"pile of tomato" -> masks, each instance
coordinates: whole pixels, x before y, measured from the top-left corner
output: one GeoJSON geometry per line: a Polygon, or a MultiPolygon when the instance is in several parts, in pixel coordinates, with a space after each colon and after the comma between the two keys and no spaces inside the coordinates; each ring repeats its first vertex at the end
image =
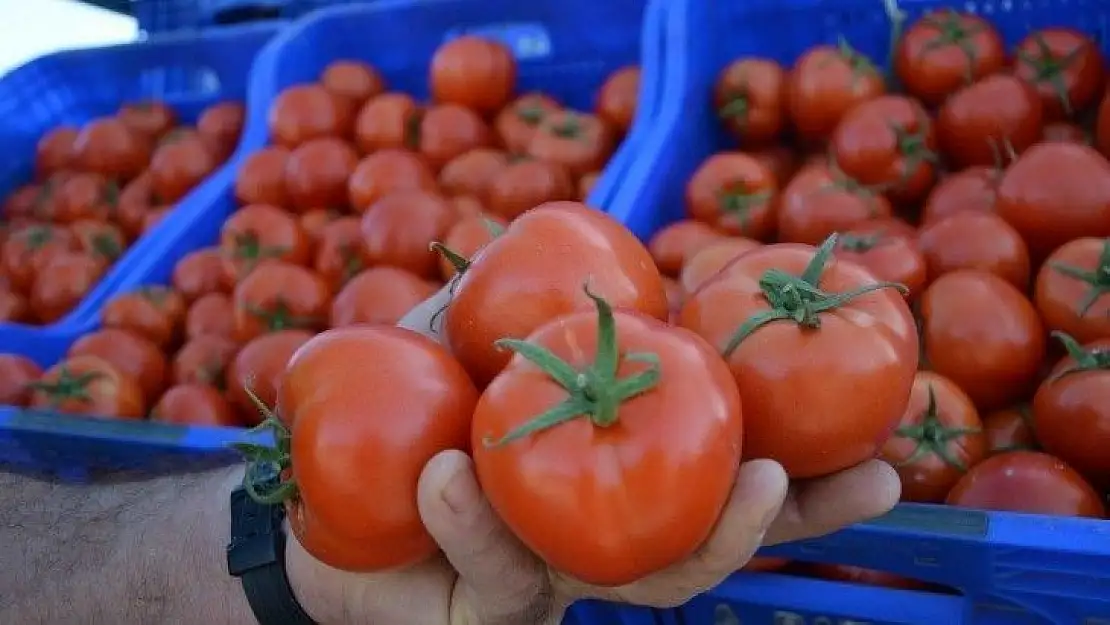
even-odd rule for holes
{"type": "Polygon", "coordinates": [[[238,142],[244,119],[244,107],[238,102],[221,102],[204,109],[194,126],[181,125],[175,111],[165,103],[153,100],[123,104],[114,115],[97,118],[80,127],[63,126],[52,129],[39,140],[34,158],[34,180],[14,190],[0,206],[0,322],[47,324],[60,320],[80,302],[128,246],[158,223],[173,206],[228,158],[238,142]]]}

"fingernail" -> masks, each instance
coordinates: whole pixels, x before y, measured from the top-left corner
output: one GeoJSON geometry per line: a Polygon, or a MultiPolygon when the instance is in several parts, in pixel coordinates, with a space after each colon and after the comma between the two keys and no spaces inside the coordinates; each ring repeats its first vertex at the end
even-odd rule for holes
{"type": "Polygon", "coordinates": [[[444,502],[453,513],[460,514],[471,508],[480,497],[480,491],[476,480],[470,467],[469,459],[461,455],[457,458],[453,473],[443,488],[441,496],[444,502]]]}
{"type": "Polygon", "coordinates": [[[766,460],[757,460],[750,463],[748,469],[748,479],[756,489],[766,494],[761,499],[766,507],[761,518],[760,526],[767,529],[777,517],[781,509],[781,503],[786,494],[788,483],[784,470],[777,462],[766,460]]]}

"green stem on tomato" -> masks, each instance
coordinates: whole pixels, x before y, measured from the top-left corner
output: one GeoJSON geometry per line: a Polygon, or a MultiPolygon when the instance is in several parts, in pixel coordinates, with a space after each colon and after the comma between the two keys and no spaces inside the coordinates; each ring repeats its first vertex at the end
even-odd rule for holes
{"type": "Polygon", "coordinates": [[[437,253],[450,263],[455,270],[457,274],[463,274],[470,268],[471,261],[439,242],[432,242],[429,247],[430,251],[437,253]]]}
{"type": "Polygon", "coordinates": [[[284,298],[278,296],[270,307],[264,307],[252,304],[248,304],[246,308],[249,313],[259,319],[269,332],[273,332],[290,329],[310,329],[320,324],[321,320],[317,316],[295,314],[284,298]]]}
{"type": "Polygon", "coordinates": [[[948,444],[966,435],[982,433],[980,428],[947,427],[941,420],[934,387],[930,385],[928,391],[928,403],[925,411],[921,416],[920,425],[902,426],[896,429],[895,436],[915,441],[916,447],[909,457],[896,466],[906,466],[918,461],[931,453],[942,459],[945,463],[962,472],[967,472],[968,466],[953,455],[948,448],[948,444]]]}
{"type": "Polygon", "coordinates": [[[1066,376],[1077,373],[1092,371],[1110,371],[1110,349],[1100,348],[1085,348],[1071,336],[1063,332],[1055,331],[1050,334],[1062,343],[1069,356],[1075,361],[1074,365],[1060,371],[1057,375],[1053,376],[1052,381],[1056,381],[1066,376]]]}
{"type": "Polygon", "coordinates": [[[55,381],[45,381],[41,380],[29,383],[28,388],[41,392],[49,398],[50,406],[54,409],[67,401],[89,402],[91,398],[88,389],[89,384],[103,376],[100,371],[92,371],[80,374],[73,374],[67,366],[63,365],[59,370],[55,381]]]}
{"type": "Polygon", "coordinates": [[[1110,295],[1110,238],[1103,241],[1103,247],[1098,262],[1098,266],[1093,270],[1087,270],[1071,265],[1060,263],[1053,263],[1049,266],[1054,270],[1066,276],[1086,283],[1090,288],[1077,305],[1078,316],[1082,317],[1086,315],[1097,301],[1104,295],[1110,295]]]}
{"type": "Polygon", "coordinates": [[[282,503],[297,496],[298,492],[295,480],[284,474],[292,466],[291,457],[291,433],[272,410],[252,391],[250,380],[243,385],[245,391],[264,418],[260,424],[251,430],[252,433],[271,432],[274,438],[274,444],[270,446],[251,443],[232,443],[230,446],[240,452],[247,462],[243,480],[244,489],[253,500],[264,505],[274,505],[282,503]],[[281,476],[281,481],[270,490],[264,492],[259,489],[266,481],[259,476],[264,469],[269,469],[281,476]]]}

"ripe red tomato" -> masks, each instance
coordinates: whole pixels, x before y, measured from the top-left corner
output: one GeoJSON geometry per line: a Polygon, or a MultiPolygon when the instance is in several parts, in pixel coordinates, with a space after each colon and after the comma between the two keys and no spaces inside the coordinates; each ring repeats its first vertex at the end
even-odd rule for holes
{"type": "Polygon", "coordinates": [[[998,184],[1002,176],[1002,171],[996,167],[971,167],[945,176],[932,189],[926,199],[921,211],[921,224],[927,225],[960,211],[994,212],[997,200],[998,184]]]}
{"type": "Polygon", "coordinates": [[[379,71],[372,65],[355,60],[336,60],[327,65],[321,75],[320,80],[321,85],[333,94],[348,101],[353,105],[360,106],[369,99],[380,94],[385,91],[385,80],[379,71]]]}
{"type": "Polygon", "coordinates": [[[491,145],[493,140],[492,132],[480,115],[467,107],[456,104],[441,104],[431,106],[426,109],[420,122],[418,150],[423,157],[436,171],[456,157],[474,149],[491,145]]]}
{"type": "Polygon", "coordinates": [[[708,245],[726,236],[704,222],[690,219],[675,221],[664,227],[654,234],[650,240],[648,248],[660,272],[667,276],[677,276],[685,264],[708,245]]]}
{"type": "Polygon", "coordinates": [[[564,166],[536,159],[525,159],[510,163],[491,180],[487,192],[486,203],[490,211],[506,220],[512,220],[529,210],[546,202],[567,201],[573,199],[575,192],[574,184],[570,174],[564,166]]]}
{"type": "Polygon", "coordinates": [[[777,222],[780,241],[818,245],[833,233],[847,230],[868,219],[888,217],[893,213],[890,204],[884,197],[846,176],[832,164],[812,163],[802,167],[793,177],[783,190],[778,200],[777,222]]]}
{"type": "MultiPolygon", "coordinates": [[[[449,229],[443,241],[443,247],[464,259],[470,260],[483,248],[508,226],[508,222],[496,216],[481,214],[462,218],[449,229]]],[[[441,255],[439,262],[440,276],[445,280],[449,280],[455,276],[457,272],[455,267],[447,256],[441,255]]]]}
{"type": "Polygon", "coordinates": [[[714,101],[717,113],[728,132],[742,145],[760,145],[774,141],[782,132],[786,123],[786,104],[784,94],[786,79],[784,70],[777,62],[770,59],[749,57],[734,60],[725,67],[718,76],[714,90],[714,101]]]}
{"type": "Polygon", "coordinates": [[[165,392],[151,410],[150,417],[152,421],[170,424],[193,426],[240,427],[245,425],[233,408],[219,391],[211,386],[203,384],[174,385],[165,392]]]}
{"type": "Polygon", "coordinates": [[[40,268],[41,273],[36,277],[28,295],[28,301],[35,318],[42,323],[53,323],[61,319],[80,303],[96,284],[103,274],[105,267],[101,260],[87,254],[76,252],[70,252],[55,256],[40,268]]]}
{"type": "Polygon", "coordinates": [[[235,339],[235,309],[234,304],[230,296],[223,292],[213,292],[202,296],[193,302],[189,308],[185,320],[185,339],[189,340],[204,336],[217,336],[235,339]]]}
{"type": "Polygon", "coordinates": [[[882,448],[881,458],[896,468],[901,481],[903,502],[940,503],[960,477],[987,455],[987,445],[978,413],[970,398],[952,381],[935,373],[922,371],[917,373],[906,409],[898,426],[882,448]]]}
{"type": "Polygon", "coordinates": [[[1044,116],[1041,102],[1033,88],[1019,78],[1003,74],[986,77],[953,93],[943,104],[936,121],[938,141],[945,156],[957,167],[997,165],[1003,148],[1019,154],[1041,139],[1044,116]]]}
{"type": "Polygon", "coordinates": [[[354,124],[354,142],[363,154],[371,154],[379,150],[417,149],[419,138],[418,134],[422,115],[422,107],[408,94],[391,92],[381,94],[368,100],[359,111],[354,124]]]}
{"type": "Polygon", "coordinates": [[[70,126],[60,126],[46,132],[39,140],[36,145],[35,164],[36,178],[41,180],[56,172],[67,169],[71,166],[74,158],[74,145],[80,129],[70,126]]]}
{"type": "Polygon", "coordinates": [[[51,260],[61,255],[77,251],[77,239],[70,230],[53,225],[35,224],[15,229],[9,234],[0,253],[0,263],[12,289],[20,293],[28,293],[36,277],[51,260]]]}
{"type": "Polygon", "coordinates": [[[898,202],[913,203],[924,198],[935,182],[936,135],[931,118],[918,101],[899,95],[888,95],[872,99],[858,105],[847,113],[836,128],[831,139],[831,153],[835,161],[848,176],[865,185],[884,189],[890,198],[898,202]]]}
{"type": "Polygon", "coordinates": [[[291,427],[292,440],[289,455],[298,496],[289,502],[289,517],[293,532],[309,553],[331,567],[354,571],[373,571],[412,565],[434,555],[439,549],[424,527],[416,503],[417,482],[426,462],[445,449],[467,449],[471,419],[479,394],[465,372],[442,346],[415,332],[390,326],[363,326],[326,331],[298,350],[284,373],[278,405],[279,418],[291,427]],[[350,477],[372,464],[373,479],[352,481],[350,477]],[[352,401],[366,394],[374,397],[374,402],[352,401]],[[358,440],[358,446],[340,442],[358,440]]]}
{"type": "Polygon", "coordinates": [[[1110,88],[1103,97],[1102,101],[1098,108],[1094,133],[1094,141],[1095,145],[1103,155],[1110,157],[1110,88]]]}
{"type": "Polygon", "coordinates": [[[946,504],[977,509],[1063,516],[1102,518],[1106,517],[1106,509],[1099,494],[1072,468],[1059,459],[1047,454],[1029,451],[1012,451],[990,457],[973,468],[953,487],[946,500],[946,504]]]}
{"type": "Polygon", "coordinates": [[[536,92],[523,94],[500,111],[495,119],[494,126],[496,134],[507,151],[513,154],[525,154],[537,128],[546,117],[560,110],[560,105],[548,95],[536,92]]]}
{"type": "Polygon", "coordinates": [[[277,260],[295,264],[307,264],[311,251],[307,236],[301,228],[298,220],[288,212],[270,205],[256,204],[243,207],[230,216],[221,227],[219,249],[224,260],[225,274],[233,281],[240,280],[266,261],[277,260]]]}
{"type": "Polygon", "coordinates": [[[76,173],[55,184],[49,182],[44,188],[44,193],[36,207],[37,215],[59,224],[65,224],[84,219],[106,219],[117,212],[119,201],[119,186],[98,173],[76,173]]]}
{"type": "Polygon", "coordinates": [[[607,298],[615,306],[632,309],[662,320],[668,317],[667,301],[662,281],[648,251],[627,229],[605,214],[575,202],[551,202],[525,213],[482,250],[456,284],[453,300],[444,315],[444,326],[453,352],[481,388],[487,384],[508,362],[511,356],[494,345],[501,338],[523,338],[548,320],[589,305],[590,300],[581,289],[587,282],[593,292],[607,298]],[[542,253],[535,252],[542,241],[542,253]]]}
{"type": "Polygon", "coordinates": [[[119,227],[107,222],[95,219],[83,219],[70,224],[70,229],[76,239],[78,251],[93,258],[104,267],[108,267],[120,257],[125,249],[127,244],[125,236],[119,227]]]}
{"type": "Polygon", "coordinates": [[[318,330],[325,327],[327,312],[331,297],[331,292],[327,284],[319,275],[304,267],[279,261],[262,264],[240,281],[233,292],[235,339],[242,344],[266,333],[290,329],[318,330]]]}
{"type": "Polygon", "coordinates": [[[929,275],[926,260],[919,247],[912,237],[887,230],[861,228],[846,231],[838,238],[836,254],[839,260],[853,262],[865,268],[879,281],[902,284],[907,289],[906,298],[913,301],[926,286],[929,275]]]}
{"type": "Polygon", "coordinates": [[[502,43],[477,36],[462,36],[441,45],[434,54],[430,64],[429,85],[432,97],[437,102],[458,104],[485,114],[494,114],[508,103],[516,87],[517,67],[513,52],[502,43]]]}
{"type": "Polygon", "coordinates": [[[699,166],[687,184],[685,194],[687,212],[692,218],[703,221],[726,233],[761,240],[769,239],[775,229],[778,194],[778,185],[774,175],[764,164],[746,153],[734,152],[723,152],[711,156],[699,166]]]}
{"type": "Polygon", "coordinates": [[[492,181],[509,163],[508,156],[500,150],[484,147],[470,150],[455,157],[444,165],[439,173],[438,181],[441,191],[450,196],[468,195],[478,199],[484,199],[492,181]]]}
{"type": "Polygon", "coordinates": [[[47,409],[65,413],[129,419],[141,419],[145,414],[145,407],[140,386],[137,381],[100,357],[86,355],[64,359],[46,371],[38,381],[32,383],[32,394],[28,405],[32,408],[47,409]]]}
{"type": "Polygon", "coordinates": [[[224,270],[222,257],[218,247],[209,247],[193,251],[184,256],[175,265],[172,276],[172,283],[175,290],[180,293],[187,302],[192,302],[204,295],[212,293],[230,292],[230,285],[224,270]]]}
{"type": "Polygon", "coordinates": [[[939,105],[951,94],[960,88],[1002,70],[1006,63],[1006,53],[1003,40],[996,28],[981,16],[943,9],[925,14],[905,31],[896,48],[894,58],[894,69],[906,91],[930,106],[939,105]]]}
{"type": "Polygon", "coordinates": [[[367,156],[359,162],[350,176],[348,183],[348,196],[350,205],[357,213],[364,213],[373,205],[385,196],[395,192],[413,190],[425,190],[432,191],[436,189],[436,179],[426,163],[412,152],[399,149],[382,149],[367,156]]]}
{"type": "MultiPolygon", "coordinates": [[[[109,215],[121,228],[131,241],[142,235],[144,222],[148,213],[153,209],[153,191],[149,172],[144,172],[123,187],[118,193],[117,202],[113,210],[109,207],[109,215]]],[[[109,186],[108,190],[114,193],[113,187],[109,186]]]]}
{"type": "Polygon", "coordinates": [[[679,277],[680,286],[685,294],[695,294],[706,282],[715,277],[740,255],[762,246],[758,241],[741,237],[724,237],[707,244],[694,254],[683,264],[679,277]]]}
{"type": "Polygon", "coordinates": [[[140,174],[147,166],[153,146],[148,138],[135,132],[117,118],[100,118],[90,122],[84,126],[74,141],[73,148],[74,165],[87,172],[97,173],[124,183],[140,174]]]}
{"type": "Polygon", "coordinates": [[[279,94],[270,106],[267,119],[271,140],[278,145],[294,148],[311,139],[322,137],[344,137],[348,135],[352,127],[351,110],[347,103],[318,84],[301,84],[289,87],[279,94]]]}
{"type": "Polygon", "coordinates": [[[181,347],[175,355],[172,364],[171,383],[176,385],[189,384],[206,384],[222,390],[227,388],[225,373],[239,349],[238,345],[228,338],[215,335],[206,335],[192,338],[181,347]]]}
{"type": "Polygon", "coordinates": [[[31,384],[42,376],[43,371],[35,362],[26,357],[15,354],[0,354],[0,406],[25,406],[30,399],[32,390],[31,384]]]}
{"type": "Polygon", "coordinates": [[[197,133],[201,139],[209,148],[218,161],[224,161],[233,153],[238,143],[245,121],[245,109],[243,104],[239,102],[228,101],[214,104],[205,109],[198,118],[196,124],[197,133]]]}
{"type": "Polygon", "coordinates": [[[316,208],[301,213],[298,221],[301,227],[309,241],[310,247],[314,249],[319,245],[322,234],[327,225],[341,217],[343,213],[333,209],[321,208],[316,208]]]}
{"type": "Polygon", "coordinates": [[[1073,239],[1090,236],[1110,238],[1110,161],[1088,146],[1066,143],[1042,143],[1032,147],[1019,157],[1005,172],[998,187],[997,213],[1019,231],[1027,242],[1034,259],[1043,259],[1056,248],[1073,239]]]}
{"type": "Polygon", "coordinates": [[[267,204],[280,207],[286,205],[285,168],[291,152],[288,148],[277,146],[270,146],[249,154],[239,167],[235,184],[235,197],[241,205],[260,204],[267,204]]]}
{"type": "Polygon", "coordinates": [[[30,308],[24,296],[11,290],[9,287],[0,288],[0,321],[7,322],[17,322],[19,323],[31,321],[30,308]]]}
{"type": "Polygon", "coordinates": [[[713,280],[688,297],[678,321],[710,342],[725,356],[744,399],[746,458],[771,458],[781,463],[792,478],[801,479],[831,474],[872,458],[889,436],[905,409],[917,367],[918,341],[912,314],[898,290],[878,282],[859,265],[835,261],[831,256],[836,240],[832,237],[818,249],[802,244],[769,245],[744,253],[713,280]],[[865,397],[858,392],[862,388],[869,389],[865,397]]]}
{"type": "Polygon", "coordinates": [[[631,128],[637,108],[641,75],[640,66],[625,66],[614,71],[601,86],[596,96],[595,113],[621,134],[626,134],[631,128]]]}
{"type": "Polygon", "coordinates": [[[186,313],[186,305],[181,295],[166,287],[153,285],[143,287],[135,291],[116,296],[105,305],[101,312],[101,321],[103,326],[124,329],[146,337],[163,348],[172,343],[176,336],[186,313]]]}
{"type": "Polygon", "coordinates": [[[199,136],[194,136],[168,139],[154,151],[148,170],[151,177],[151,186],[158,203],[169,204],[175,203],[191,191],[218,167],[219,162],[207,144],[199,136]]]}
{"type": "Polygon", "coordinates": [[[808,566],[811,572],[819,577],[831,580],[871,586],[877,586],[907,590],[919,590],[929,587],[926,583],[897,575],[884,571],[848,565],[817,563],[808,566]]]}
{"type": "Polygon", "coordinates": [[[362,240],[361,220],[357,217],[345,216],[337,219],[324,226],[315,250],[314,267],[316,272],[325,282],[333,292],[337,292],[352,278],[368,266],[368,259],[362,240]]]}
{"type": "Polygon", "coordinates": [[[331,302],[329,324],[333,328],[366,324],[395,325],[413,308],[433,295],[437,289],[436,285],[405,270],[386,266],[381,266],[364,270],[353,277],[331,302]]]}
{"type": "Polygon", "coordinates": [[[162,102],[149,100],[139,102],[125,103],[119,109],[117,115],[121,122],[135,132],[154,140],[158,139],[173,129],[177,123],[177,115],[171,107],[162,102]]]}
{"type": "Polygon", "coordinates": [[[962,211],[939,220],[921,229],[918,238],[918,244],[928,264],[928,273],[934,279],[944,274],[961,269],[978,269],[992,273],[1002,278],[1024,292],[1028,290],[1031,270],[1028,249],[1020,234],[996,214],[978,211],[962,211]]]}
{"type": "Polygon", "coordinates": [[[439,275],[438,255],[429,248],[432,243],[442,240],[457,219],[453,206],[444,198],[431,192],[416,190],[396,192],[383,197],[368,208],[362,218],[361,224],[363,243],[369,265],[387,265],[405,269],[423,278],[432,279],[439,275]]]}
{"type": "Polygon", "coordinates": [[[1096,103],[1102,92],[1103,82],[1104,60],[1096,42],[1084,34],[1069,28],[1047,28],[1029,34],[1015,49],[1014,74],[1035,88],[1043,104],[1046,118],[1053,121],[1072,117],[1096,103]]]}
{"type": "Polygon", "coordinates": [[[858,104],[884,94],[886,90],[883,76],[867,57],[844,41],[836,46],[819,46],[811,49],[799,58],[787,78],[786,88],[788,111],[795,130],[804,141],[817,144],[827,139],[847,112],[858,104]]]}
{"type": "Polygon", "coordinates": [[[567,110],[548,114],[538,126],[527,149],[527,154],[532,157],[564,166],[572,176],[578,177],[602,169],[614,150],[616,139],[612,129],[599,117],[567,110]]]}
{"type": "Polygon", "coordinates": [[[1065,332],[1082,343],[1110,337],[1110,239],[1083,237],[1064,244],[1052,254],[1041,268],[1036,279],[1034,298],[1037,308],[1049,329],[1065,332]]]}
{"type": "Polygon", "coordinates": [[[520,340],[502,343],[517,354],[484,392],[474,412],[471,442],[477,475],[492,506],[517,537],[555,569],[589,584],[613,586],[629,583],[688,558],[709,535],[730,495],[740,461],[744,431],[740,399],[727,367],[710,345],[691,333],[637,313],[613,312],[606,301],[596,298],[597,313],[585,311],[552,319],[531,333],[526,342],[545,351],[538,357],[522,350],[520,340]],[[621,540],[613,540],[597,527],[620,528],[621,540]],[[555,413],[567,415],[558,421],[545,419],[555,413]]]}
{"type": "Polygon", "coordinates": [[[1022,398],[1036,377],[1046,350],[1044,328],[1033,306],[1019,290],[998,276],[984,271],[965,269],[946,274],[935,279],[920,298],[920,313],[925,359],[931,369],[957,383],[982,411],[1002,408],[1022,398]]]}
{"type": "Polygon", "coordinates": [[[173,205],[154,207],[143,217],[142,228],[140,235],[144,235],[150,232],[160,224],[173,210],[173,205]]]}
{"type": "MultiPolygon", "coordinates": [[[[278,389],[281,385],[286,365],[296,351],[313,337],[313,333],[303,330],[284,330],[262,335],[242,346],[228,365],[225,376],[228,398],[237,409],[250,427],[262,422],[264,418],[248,392],[247,388],[266,406],[273,406],[277,400],[278,389]]],[[[365,391],[365,386],[353,386],[361,392],[365,391]]]]}
{"type": "Polygon", "coordinates": [[[1019,450],[1035,450],[1039,448],[1033,428],[1031,411],[1025,405],[1001,410],[987,414],[982,418],[984,434],[990,455],[1019,450]]]}
{"type": "Polygon", "coordinates": [[[348,143],[335,137],[322,137],[305,141],[291,152],[285,164],[285,188],[289,208],[302,212],[321,207],[340,210],[346,207],[348,200],[347,184],[349,178],[359,162],[358,156],[348,143]]]}
{"type": "Polygon", "coordinates": [[[164,388],[167,371],[167,360],[160,347],[145,337],[126,330],[115,328],[104,328],[98,331],[82,336],[71,345],[67,353],[68,359],[80,356],[96,356],[111,364],[120,372],[129,376],[139,383],[144,398],[152,401],[157,398],[164,388]]]}

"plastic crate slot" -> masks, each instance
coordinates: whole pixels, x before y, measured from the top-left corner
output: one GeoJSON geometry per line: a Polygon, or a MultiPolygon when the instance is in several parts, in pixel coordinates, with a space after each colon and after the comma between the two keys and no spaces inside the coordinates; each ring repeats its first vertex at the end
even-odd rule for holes
{"type": "Polygon", "coordinates": [[[210,97],[222,91],[222,85],[219,74],[214,68],[203,66],[192,66],[183,64],[149,69],[142,72],[139,79],[150,93],[166,98],[201,97],[210,97]]]}
{"type": "Polygon", "coordinates": [[[273,6],[245,6],[226,9],[218,12],[213,17],[213,22],[218,25],[230,25],[256,21],[262,21],[276,19],[282,17],[282,8],[273,6]]]}
{"type": "Polygon", "coordinates": [[[548,30],[542,23],[534,22],[509,22],[472,26],[457,27],[448,31],[444,39],[446,41],[465,35],[475,35],[499,41],[511,49],[518,60],[525,61],[549,58],[553,53],[551,36],[548,30]]]}

